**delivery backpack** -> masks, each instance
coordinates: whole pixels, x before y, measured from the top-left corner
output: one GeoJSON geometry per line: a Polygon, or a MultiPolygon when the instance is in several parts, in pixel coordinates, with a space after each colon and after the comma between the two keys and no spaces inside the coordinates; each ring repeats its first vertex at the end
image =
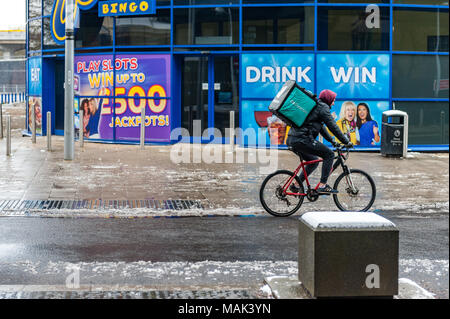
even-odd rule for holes
{"type": "Polygon", "coordinates": [[[283,86],[271,103],[268,109],[287,124],[295,128],[300,128],[305,122],[308,116],[316,106],[318,102],[315,94],[301,87],[293,80],[288,80],[283,86]]]}

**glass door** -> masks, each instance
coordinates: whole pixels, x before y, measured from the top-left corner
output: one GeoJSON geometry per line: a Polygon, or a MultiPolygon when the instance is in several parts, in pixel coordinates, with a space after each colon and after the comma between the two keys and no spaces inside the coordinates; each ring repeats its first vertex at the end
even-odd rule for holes
{"type": "Polygon", "coordinates": [[[230,111],[235,111],[235,128],[239,127],[239,57],[236,55],[207,55],[203,56],[182,56],[181,75],[181,126],[187,130],[192,138],[190,142],[197,143],[207,143],[213,141],[216,143],[229,143],[229,139],[226,133],[226,129],[230,127],[230,111]]]}
{"type": "Polygon", "coordinates": [[[226,128],[230,128],[230,112],[234,111],[235,115],[234,116],[235,121],[234,125],[235,129],[239,127],[239,56],[215,56],[214,61],[214,127],[219,130],[223,138],[222,143],[229,143],[229,138],[225,133],[226,128]]]}
{"type": "Polygon", "coordinates": [[[182,85],[181,89],[182,93],[181,114],[181,126],[189,131],[190,136],[196,139],[200,138],[204,130],[209,127],[208,123],[209,107],[209,83],[208,79],[209,59],[207,56],[188,56],[183,58],[182,71],[182,85]]]}

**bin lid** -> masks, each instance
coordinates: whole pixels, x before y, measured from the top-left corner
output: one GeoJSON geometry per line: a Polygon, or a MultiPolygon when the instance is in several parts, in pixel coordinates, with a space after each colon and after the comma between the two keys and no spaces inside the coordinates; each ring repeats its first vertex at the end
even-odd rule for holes
{"type": "Polygon", "coordinates": [[[366,212],[307,212],[301,216],[300,220],[304,222],[314,229],[381,229],[390,229],[397,228],[395,224],[383,217],[374,213],[366,212]]]}
{"type": "Polygon", "coordinates": [[[401,111],[397,110],[389,110],[382,113],[385,116],[391,117],[392,116],[397,116],[406,117],[408,116],[406,112],[401,111]]]}

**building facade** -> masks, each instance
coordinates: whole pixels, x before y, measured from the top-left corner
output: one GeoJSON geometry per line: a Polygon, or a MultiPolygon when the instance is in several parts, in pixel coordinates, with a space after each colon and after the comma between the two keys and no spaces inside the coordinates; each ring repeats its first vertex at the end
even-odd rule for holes
{"type": "MultiPolygon", "coordinates": [[[[324,89],[334,90],[338,96],[332,111],[338,123],[360,149],[380,149],[381,113],[392,108],[409,113],[409,144],[413,150],[448,150],[449,138],[449,60],[448,1],[442,0],[357,0],[161,0],[154,1],[138,0],[77,0],[75,46],[75,125],[77,130],[83,125],[86,138],[93,141],[120,143],[134,143],[139,141],[141,108],[145,107],[146,142],[168,144],[178,141],[227,143],[231,111],[235,112],[235,126],[242,129],[238,143],[247,146],[284,145],[289,128],[268,113],[268,106],[285,81],[292,79],[317,94],[324,89]],[[83,120],[78,117],[79,109],[85,110],[83,120]]],[[[42,120],[41,127],[45,129],[45,112],[52,112],[54,134],[64,134],[64,0],[27,0],[27,88],[29,115],[34,110],[42,120]]]]}
{"type": "Polygon", "coordinates": [[[25,94],[25,66],[26,64],[25,59],[26,51],[25,53],[26,34],[25,30],[15,29],[9,30],[0,30],[0,103],[4,103],[7,101],[13,101],[17,100],[17,96],[20,95],[25,94]]]}

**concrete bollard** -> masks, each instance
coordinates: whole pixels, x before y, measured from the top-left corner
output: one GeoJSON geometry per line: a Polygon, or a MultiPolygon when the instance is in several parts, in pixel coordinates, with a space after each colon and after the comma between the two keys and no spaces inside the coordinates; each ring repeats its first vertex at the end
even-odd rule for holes
{"type": "Polygon", "coordinates": [[[84,146],[84,111],[80,109],[79,114],[79,124],[80,122],[79,137],[80,147],[83,148],[84,146]]]}
{"type": "Polygon", "coordinates": [[[235,152],[234,151],[235,147],[235,113],[234,111],[230,111],[230,143],[231,151],[235,152]]]}
{"type": "Polygon", "coordinates": [[[140,147],[142,150],[145,149],[145,107],[142,107],[141,110],[141,116],[140,133],[140,147]]]}
{"type": "Polygon", "coordinates": [[[310,294],[315,298],[328,297],[382,297],[393,298],[398,292],[399,242],[399,231],[393,223],[386,219],[373,213],[349,212],[309,212],[300,217],[299,235],[298,274],[299,280],[310,294]]]}
{"type": "Polygon", "coordinates": [[[11,156],[11,117],[12,116],[8,115],[6,117],[6,156],[11,156]]]}
{"type": "Polygon", "coordinates": [[[48,111],[47,114],[47,127],[46,131],[47,135],[47,151],[51,152],[52,148],[51,141],[52,136],[51,121],[51,112],[48,111]]]}

